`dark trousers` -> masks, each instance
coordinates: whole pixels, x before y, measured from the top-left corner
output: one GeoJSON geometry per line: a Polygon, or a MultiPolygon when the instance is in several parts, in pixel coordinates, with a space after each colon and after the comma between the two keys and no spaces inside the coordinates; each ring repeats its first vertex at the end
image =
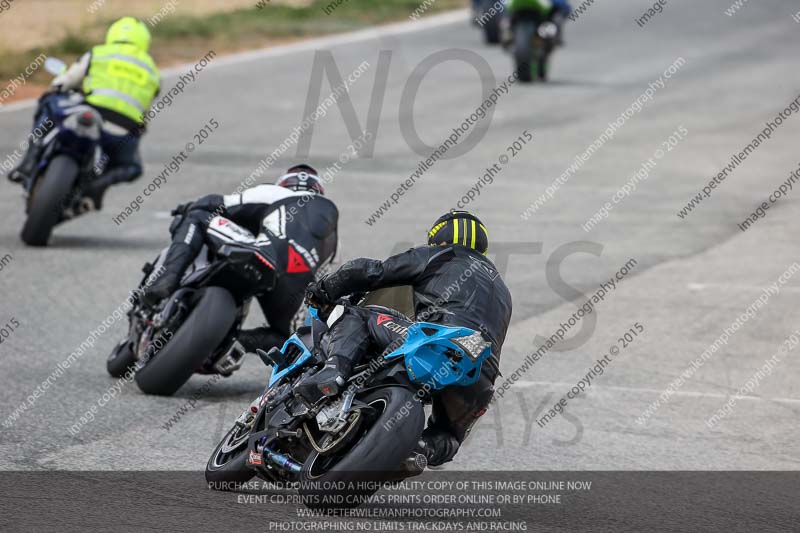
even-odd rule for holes
{"type": "Polygon", "coordinates": [[[99,179],[107,181],[109,185],[124,182],[130,182],[142,175],[143,166],[139,149],[140,135],[133,133],[122,135],[114,135],[103,130],[100,142],[106,163],[103,174],[99,179]]]}
{"type": "MultiPolygon", "coordinates": [[[[429,463],[434,466],[451,460],[475,423],[485,412],[493,396],[493,384],[497,374],[488,365],[484,365],[478,380],[472,385],[465,387],[453,386],[434,393],[432,411],[423,438],[434,447],[435,452],[429,463]]],[[[407,334],[402,332],[412,324],[406,318],[392,310],[378,306],[349,307],[324,337],[322,347],[328,357],[336,356],[345,361],[352,367],[365,362],[366,355],[376,356],[391,352],[403,344],[407,334]]]]}

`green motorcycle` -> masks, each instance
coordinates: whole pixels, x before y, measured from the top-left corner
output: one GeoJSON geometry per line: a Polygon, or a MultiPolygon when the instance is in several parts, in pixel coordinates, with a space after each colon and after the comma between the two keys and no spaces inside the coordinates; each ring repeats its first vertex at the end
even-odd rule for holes
{"type": "Polygon", "coordinates": [[[555,47],[559,31],[558,26],[550,19],[554,8],[551,0],[509,0],[506,10],[509,15],[508,21],[511,29],[511,36],[509,44],[515,62],[515,66],[519,81],[524,82],[531,82],[535,79],[546,81],[548,77],[549,59],[555,47]]]}

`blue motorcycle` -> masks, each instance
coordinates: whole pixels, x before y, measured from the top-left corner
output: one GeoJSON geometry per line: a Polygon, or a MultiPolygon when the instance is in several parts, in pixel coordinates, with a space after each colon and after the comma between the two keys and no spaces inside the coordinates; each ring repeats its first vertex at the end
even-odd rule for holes
{"type": "MultiPolygon", "coordinates": [[[[44,131],[41,137],[34,139],[37,144],[38,164],[32,177],[23,183],[26,196],[26,220],[21,233],[22,240],[30,246],[46,246],[55,225],[91,210],[91,206],[82,193],[86,185],[97,176],[95,168],[101,158],[99,149],[102,132],[102,118],[97,110],[85,103],[83,95],[77,92],[46,94],[42,100],[42,111],[38,121],[40,125],[34,131],[44,131]]],[[[64,63],[49,57],[44,67],[56,75],[64,63]]]]}
{"type": "MultiPolygon", "coordinates": [[[[213,452],[206,467],[206,478],[211,488],[231,490],[255,476],[271,482],[295,484],[308,507],[352,507],[362,503],[385,483],[421,473],[428,464],[418,448],[424,425],[424,405],[431,402],[431,395],[446,387],[471,385],[478,379],[482,365],[491,354],[491,346],[480,333],[468,328],[422,322],[412,323],[404,338],[355,368],[352,376],[331,396],[304,386],[303,381],[323,367],[326,358],[317,347],[328,326],[313,308],[309,308],[310,324],[300,328],[280,349],[274,348],[268,353],[259,350],[259,356],[272,370],[267,389],[241,415],[213,452]]],[[[331,325],[351,303],[345,302],[335,307],[327,317],[331,325]]],[[[394,310],[396,317],[406,319],[394,310]]]]}

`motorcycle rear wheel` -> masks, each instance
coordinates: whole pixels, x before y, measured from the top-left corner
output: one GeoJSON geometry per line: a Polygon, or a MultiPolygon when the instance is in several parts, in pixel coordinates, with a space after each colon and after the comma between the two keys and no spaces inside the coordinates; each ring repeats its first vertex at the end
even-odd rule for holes
{"type": "Polygon", "coordinates": [[[533,64],[535,51],[533,42],[536,30],[536,24],[531,21],[524,20],[517,23],[514,29],[513,53],[515,62],[516,73],[520,82],[528,83],[533,81],[533,64]]]}
{"type": "Polygon", "coordinates": [[[238,314],[236,302],[230,292],[220,287],[209,286],[203,289],[203,293],[189,315],[162,349],[137,372],[135,380],[140,389],[147,394],[166,396],[174,394],[215,351],[225,339],[235,322],[238,314]]]}
{"type": "Polygon", "coordinates": [[[31,246],[46,246],[51,235],[53,227],[57,224],[64,210],[64,204],[73,188],[79,174],[78,163],[68,156],[64,155],[59,155],[52,160],[31,193],[30,203],[27,217],[21,233],[21,240],[31,246]]]}

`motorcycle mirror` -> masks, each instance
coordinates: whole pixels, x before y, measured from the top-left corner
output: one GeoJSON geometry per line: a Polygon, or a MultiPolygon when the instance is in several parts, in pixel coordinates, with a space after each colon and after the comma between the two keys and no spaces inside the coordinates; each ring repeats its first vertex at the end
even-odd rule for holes
{"type": "Polygon", "coordinates": [[[272,367],[272,363],[269,358],[268,354],[261,349],[257,347],[256,352],[256,353],[261,360],[264,364],[264,365],[268,367],[272,367]]]}
{"type": "Polygon", "coordinates": [[[67,65],[61,60],[57,58],[53,57],[47,57],[44,63],[44,67],[46,71],[56,76],[60,75],[67,69],[67,65]]]}
{"type": "Polygon", "coordinates": [[[256,349],[256,353],[264,364],[269,367],[284,368],[287,366],[287,362],[283,353],[278,348],[272,347],[269,352],[265,352],[259,348],[256,349]]]}

